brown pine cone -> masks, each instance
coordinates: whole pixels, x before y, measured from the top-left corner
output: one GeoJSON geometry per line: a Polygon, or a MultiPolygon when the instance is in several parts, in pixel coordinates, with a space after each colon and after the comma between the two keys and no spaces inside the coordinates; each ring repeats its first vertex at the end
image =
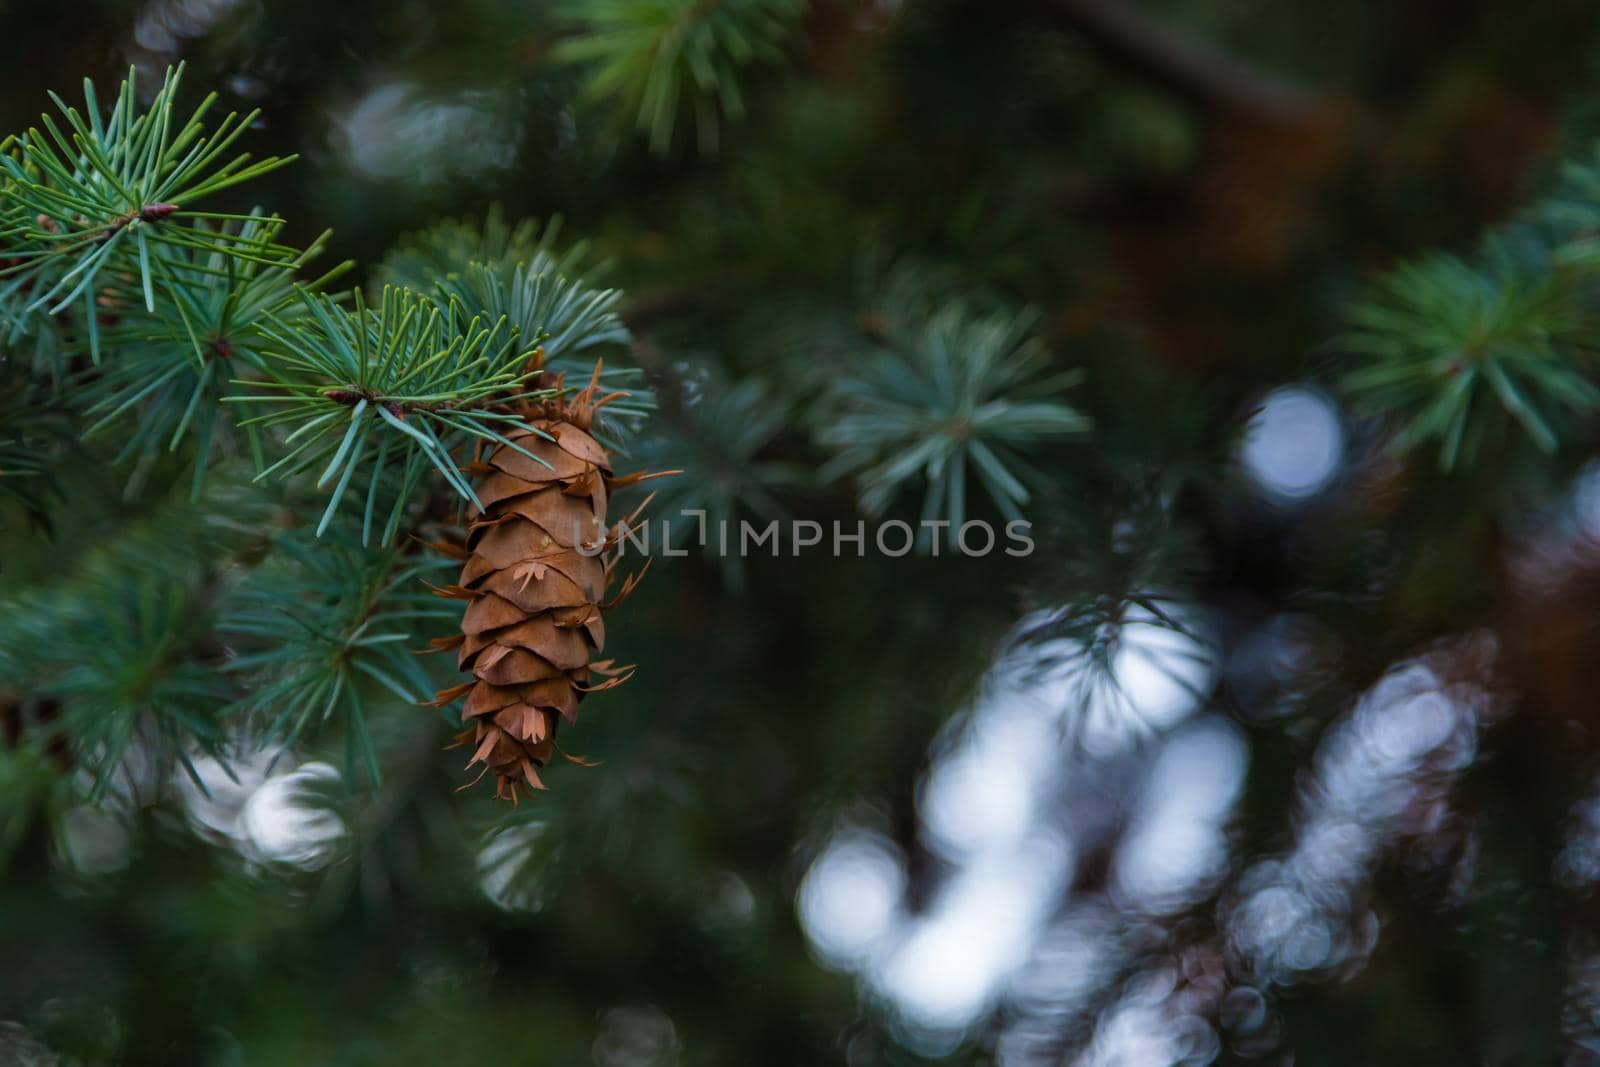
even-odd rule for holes
{"type": "Polygon", "coordinates": [[[544,789],[538,772],[558,750],[555,739],[560,721],[575,722],[584,695],[623,683],[632,670],[589,659],[605,645],[603,610],[622,600],[638,580],[630,577],[614,602],[602,603],[617,560],[604,558],[633,516],[609,530],[605,522],[610,489],[641,478],[613,479],[609,455],[590,433],[596,411],[617,394],[597,399],[599,368],[589,386],[576,394],[522,406],[523,424],[504,433],[519,449],[503,443],[480,453],[466,470],[480,477],[475,492],[484,507],[470,511],[467,544],[452,551],[465,561],[458,584],[439,592],[468,602],[459,636],[434,642],[437,647],[458,647],[458,665],[475,679],[438,693],[434,704],[441,707],[465,695],[459,744],[474,748],[468,767],[480,762],[497,777],[496,796],[516,801],[520,790],[544,789]]]}

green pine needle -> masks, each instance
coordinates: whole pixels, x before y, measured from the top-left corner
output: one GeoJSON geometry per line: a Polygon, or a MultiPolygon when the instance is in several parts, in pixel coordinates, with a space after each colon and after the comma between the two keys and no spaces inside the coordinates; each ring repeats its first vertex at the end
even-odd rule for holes
{"type": "Polygon", "coordinates": [[[1480,266],[1453,256],[1435,255],[1398,267],[1377,282],[1370,297],[1352,309],[1341,346],[1356,362],[1343,378],[1343,386],[1360,407],[1392,418],[1401,428],[1399,443],[1404,450],[1430,443],[1437,447],[1440,465],[1447,470],[1475,457],[1484,435],[1503,426],[1515,427],[1542,452],[1554,452],[1569,421],[1600,406],[1600,390],[1588,380],[1590,321],[1577,287],[1581,272],[1573,268],[1531,269],[1512,259],[1508,248],[1491,241],[1480,266]]]}
{"type": "Polygon", "coordinates": [[[924,491],[922,519],[949,521],[953,530],[969,517],[967,481],[971,475],[1006,519],[1017,519],[1031,496],[1026,483],[1034,477],[1022,456],[1049,442],[1080,435],[1090,427],[1089,419],[1059,398],[1076,379],[1076,374],[1048,374],[1049,357],[1029,336],[1037,317],[1032,314],[975,314],[958,305],[938,313],[918,331],[895,327],[889,348],[839,375],[815,438],[835,456],[822,470],[823,479],[853,476],[864,511],[881,514],[902,491],[919,485],[924,491]]]}
{"type": "Polygon", "coordinates": [[[280,536],[267,560],[254,571],[225,608],[218,627],[238,651],[225,668],[245,682],[246,695],[229,708],[257,718],[269,740],[286,744],[329,727],[344,729],[350,753],[358,753],[374,786],[380,779],[369,723],[374,707],[384,702],[412,705],[429,698],[437,686],[414,651],[430,635],[446,629],[459,618],[452,606],[432,595],[424,581],[453,565],[443,558],[361,547],[350,529],[340,528],[332,537],[316,542],[303,531],[280,536]]]}
{"type": "Polygon", "coordinates": [[[572,16],[583,30],[557,47],[555,59],[587,67],[586,95],[592,100],[612,102],[646,136],[652,152],[666,154],[685,119],[693,123],[701,152],[716,151],[721,118],[739,119],[744,113],[744,94],[740,84],[750,66],[780,63],[806,7],[804,0],[591,0],[572,8],[572,16]]]}
{"type": "MultiPolygon", "coordinates": [[[[225,438],[229,420],[218,418],[221,399],[239,392],[234,377],[262,373],[264,340],[257,330],[269,313],[291,322],[304,311],[296,291],[297,272],[321,251],[326,233],[290,262],[270,266],[253,257],[240,259],[201,242],[155,253],[156,274],[162,279],[164,297],[151,313],[136,304],[100,330],[104,343],[117,356],[83,373],[78,384],[89,418],[86,436],[122,434],[118,462],[141,461],[156,451],[177,451],[186,440],[195,443],[196,471],[192,491],[199,493],[218,442],[225,438]]],[[[283,224],[278,218],[256,218],[213,225],[206,220],[194,220],[192,227],[203,234],[226,231],[233,246],[250,250],[272,247],[283,224]]],[[[317,291],[347,267],[348,263],[305,285],[317,291]]]]}
{"type": "Polygon", "coordinates": [[[185,224],[195,219],[230,220],[240,217],[196,211],[194,206],[212,195],[276,169],[293,159],[272,157],[253,162],[248,155],[225,157],[256,116],[230,114],[210,128],[205,121],[216,95],[207,96],[185,120],[174,114],[183,68],[172,68],[148,109],[139,108],[133,70],[121,85],[109,114],[102,116],[92,83],[85,81],[85,110],[81,112],[51,94],[61,116],[43,115],[40,125],[0,142],[0,181],[4,188],[4,207],[0,209],[0,254],[9,264],[0,271],[0,308],[11,323],[41,309],[55,315],[82,300],[92,309],[105,277],[136,276],[138,297],[151,313],[162,281],[155,261],[186,247],[212,250],[237,259],[273,264],[293,261],[293,249],[246,242],[238,230],[197,228],[185,224]]]}
{"type": "MultiPolygon", "coordinates": [[[[488,325],[454,303],[444,305],[408,290],[388,288],[378,308],[367,307],[358,291],[353,309],[342,308],[334,298],[301,289],[297,315],[266,311],[261,327],[261,377],[231,382],[247,391],[223,398],[228,402],[271,405],[275,411],[244,420],[243,426],[284,431],[282,456],[257,478],[318,471],[318,486],[334,485],[320,528],[325,528],[350,488],[357,470],[375,472],[381,460],[411,471],[420,457],[433,467],[462,498],[477,503],[471,485],[455,458],[467,442],[509,443],[502,431],[517,419],[501,410],[505,404],[549,394],[526,387],[533,347],[504,317],[488,325]]],[[[395,497],[386,529],[394,529],[407,498],[395,497]]]]}

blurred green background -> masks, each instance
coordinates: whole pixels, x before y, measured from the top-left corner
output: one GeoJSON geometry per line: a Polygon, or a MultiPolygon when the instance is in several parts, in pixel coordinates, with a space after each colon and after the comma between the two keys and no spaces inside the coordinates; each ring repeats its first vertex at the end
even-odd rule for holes
{"type": "MultiPolygon", "coordinates": [[[[507,217],[553,218],[605,268],[673,431],[652,455],[692,469],[671,505],[854,523],[852,492],[818,476],[811,426],[829,420],[829,379],[881,339],[884,321],[951,305],[1033,307],[1053,361],[1087,372],[1072,400],[1096,420],[1092,437],[1042,455],[1036,554],[1023,558],[658,558],[641,591],[612,618],[612,650],[641,669],[630,685],[595,698],[569,743],[601,767],[552,769],[551,791],[511,811],[467,791],[437,715],[399,705],[385,712],[383,788],[347,781],[337,744],[308,740],[280,763],[246,751],[208,796],[152,767],[124,766],[107,802],[23,808],[23,777],[59,771],[11,761],[0,800],[0,1063],[717,1065],[978,1063],[1581,1064],[1600,1062],[1600,952],[1588,888],[1600,871],[1592,759],[1596,499],[1581,437],[1541,468],[1448,478],[1386,458],[1381,430],[1332,399],[1341,309],[1370,273],[1423,248],[1462,249],[1535,196],[1600,130],[1600,8],[1588,1],[882,0],[772,4],[772,50],[735,71],[742,114],[719,98],[640,129],[625,93],[594,91],[596,60],[575,48],[651,3],[9,0],[0,6],[0,130],[23,129],[56,92],[187,61],[189,85],[263,114],[247,148],[301,157],[235,197],[282,214],[296,243],[333,228],[327,261],[355,258],[360,278],[407,233],[501,205],[507,217]]],[[[0,583],[47,583],[106,532],[150,518],[117,503],[120,474],[83,471],[52,511],[57,533],[7,561],[0,583]]]]}

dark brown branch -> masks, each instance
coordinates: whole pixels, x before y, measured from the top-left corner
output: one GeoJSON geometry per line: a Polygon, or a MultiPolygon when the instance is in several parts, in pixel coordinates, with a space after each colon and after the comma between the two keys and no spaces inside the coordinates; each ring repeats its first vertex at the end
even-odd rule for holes
{"type": "Polygon", "coordinates": [[[1099,49],[1152,82],[1211,107],[1222,108],[1282,123],[1297,123],[1307,118],[1317,107],[1317,98],[1298,86],[1257,69],[1211,45],[1175,31],[1146,16],[1120,0],[1039,0],[1041,9],[1063,21],[1099,49]]]}

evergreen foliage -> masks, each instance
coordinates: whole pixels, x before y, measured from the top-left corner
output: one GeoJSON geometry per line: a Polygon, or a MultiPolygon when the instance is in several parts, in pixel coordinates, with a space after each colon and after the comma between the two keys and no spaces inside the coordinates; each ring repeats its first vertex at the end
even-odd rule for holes
{"type": "MultiPolygon", "coordinates": [[[[111,322],[101,328],[102,343],[118,352],[115,362],[83,374],[81,392],[89,422],[83,433],[123,439],[115,461],[147,467],[154,451],[177,451],[187,438],[195,444],[194,490],[199,493],[216,444],[233,429],[220,403],[244,395],[238,376],[263,373],[266,316],[279,312],[293,317],[303,312],[293,297],[297,273],[321,252],[326,235],[290,261],[274,265],[256,255],[274,247],[282,220],[258,218],[221,224],[240,256],[196,245],[183,250],[167,265],[165,300],[150,311],[137,306],[119,308],[111,322]]],[[[342,269],[306,284],[311,291],[322,288],[342,269]]],[[[251,451],[259,456],[263,445],[247,427],[251,451]]],[[[201,234],[211,229],[202,219],[194,227],[201,234]]]]}
{"type": "Polygon", "coordinates": [[[1591,381],[1597,259],[1580,200],[1574,201],[1570,189],[1594,188],[1600,171],[1572,168],[1565,185],[1531,214],[1556,225],[1522,224],[1488,236],[1480,253],[1469,259],[1437,252],[1395,268],[1378,281],[1372,294],[1352,308],[1343,346],[1359,362],[1342,377],[1345,387],[1361,405],[1400,420],[1399,445],[1406,448],[1437,442],[1440,464],[1447,470],[1478,455],[1484,438],[1513,425],[1543,452],[1554,452],[1571,423],[1600,406],[1600,391],[1591,381]]]}
{"type": "Polygon", "coordinates": [[[804,0],[600,0],[573,6],[572,13],[583,30],[557,48],[559,60],[589,67],[585,91],[591,99],[612,101],[648,139],[651,150],[662,154],[672,147],[675,134],[688,121],[693,123],[698,147],[706,153],[716,150],[722,118],[740,119],[746,110],[740,84],[749,65],[778,63],[804,9],[804,0]]]}
{"type": "Polygon", "coordinates": [[[435,687],[415,653],[419,633],[448,630],[457,614],[424,587],[426,576],[442,581],[449,561],[369,548],[352,537],[316,540],[297,530],[277,537],[269,555],[229,599],[216,629],[238,650],[225,667],[237,675],[243,692],[233,707],[257,720],[251,732],[271,743],[293,744],[307,728],[324,728],[337,716],[346,740],[349,770],[358,762],[376,784],[382,775],[367,719],[373,691],[413,705],[427,700],[435,687]]]}
{"type": "Polygon", "coordinates": [[[623,0],[540,6],[496,0],[450,8],[91,2],[16,43],[5,106],[98,55],[136,64],[0,142],[0,960],[0,1063],[778,1063],[1578,1062],[1600,1043],[1600,959],[1590,931],[1600,860],[1594,724],[1600,182],[1593,97],[1600,12],[1588,3],[1482,6],[1467,23],[1425,5],[1038,3],[623,0]],[[1030,552],[950,552],[971,522],[1023,525],[1030,552]],[[644,515],[673,527],[645,561],[621,531],[644,515]],[[540,780],[570,741],[600,766],[540,780]],[[890,521],[923,531],[904,557],[875,543],[890,521]],[[481,765],[516,808],[461,787],[481,765]],[[198,80],[262,107],[228,115],[198,80]],[[742,524],[782,538],[741,554],[742,524]],[[797,520],[824,531],[810,552],[792,540],[797,520]]]}
{"type": "Polygon", "coordinates": [[[210,130],[203,121],[216,100],[211,94],[184,121],[174,112],[183,69],[170,70],[148,109],[138,106],[135,71],[123,82],[108,113],[103,114],[93,84],[86,80],[84,112],[52,95],[66,130],[47,112],[40,124],[0,144],[0,167],[4,168],[6,199],[0,231],[9,265],[3,270],[8,319],[14,323],[40,309],[56,315],[80,300],[90,355],[98,361],[99,280],[108,272],[136,272],[145,310],[154,313],[156,284],[168,285],[169,259],[183,251],[201,250],[268,265],[288,261],[294,253],[286,247],[252,240],[260,231],[180,225],[192,220],[249,221],[247,217],[195,210],[194,203],[267,173],[291,160],[271,157],[251,163],[247,155],[225,157],[256,116],[230,114],[210,130]]]}
{"type": "Polygon", "coordinates": [[[1031,495],[1024,481],[1040,477],[1023,463],[1022,454],[1052,439],[1079,435],[1089,428],[1089,420],[1058,398],[1080,377],[1075,371],[1048,373],[1049,359],[1031,332],[1038,319],[1033,313],[976,314],[958,305],[944,309],[924,324],[893,324],[887,350],[864,361],[859,370],[840,375],[817,441],[836,453],[822,472],[825,478],[853,474],[861,487],[861,506],[870,514],[881,514],[897,493],[909,485],[923,488],[922,518],[960,526],[968,518],[967,485],[970,473],[1006,519],[1017,520],[1031,495]]]}
{"type": "Polygon", "coordinates": [[[333,486],[317,532],[325,531],[359,469],[371,472],[363,513],[363,539],[370,539],[387,470],[401,471],[403,489],[389,506],[381,540],[386,543],[394,537],[410,493],[416,489],[421,471],[432,466],[465,501],[479,502],[456,459],[462,438],[505,443],[500,427],[515,420],[510,416],[478,408],[491,398],[529,398],[545,394],[527,387],[527,367],[537,341],[522,337],[502,319],[487,325],[454,303],[443,306],[413,292],[388,288],[377,308],[367,308],[358,292],[352,309],[343,308],[329,295],[299,294],[305,311],[298,322],[270,315],[262,332],[270,351],[263,378],[251,384],[263,392],[237,400],[282,406],[244,421],[246,426],[283,427],[287,452],[264,470],[261,476],[319,473],[315,486],[333,486]]]}

